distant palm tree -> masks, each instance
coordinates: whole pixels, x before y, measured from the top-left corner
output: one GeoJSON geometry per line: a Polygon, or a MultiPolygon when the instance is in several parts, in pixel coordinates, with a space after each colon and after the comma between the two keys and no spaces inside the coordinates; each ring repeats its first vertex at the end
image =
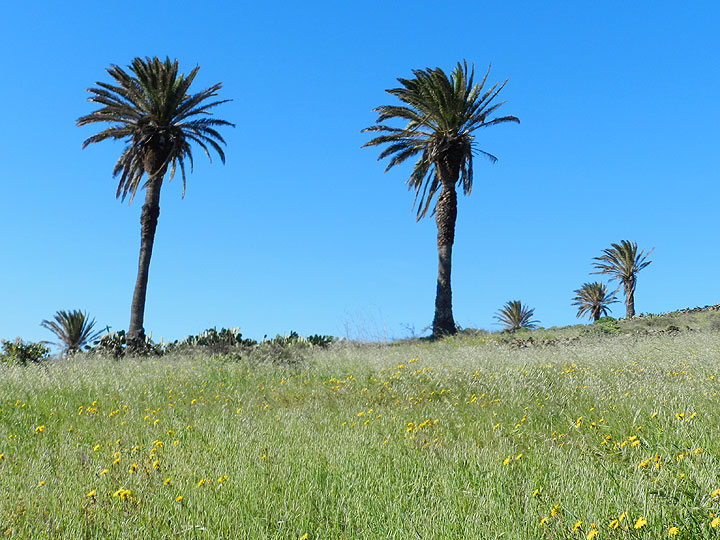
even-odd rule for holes
{"type": "Polygon", "coordinates": [[[376,124],[362,131],[382,133],[362,146],[387,145],[377,159],[392,156],[387,166],[386,171],[412,157],[420,155],[406,183],[415,193],[418,220],[426,216],[435,195],[439,192],[433,211],[437,227],[438,273],[433,327],[433,338],[457,332],[452,312],[451,263],[457,212],[456,183],[466,195],[471,191],[473,179],[473,154],[481,154],[494,163],[498,158],[477,148],[473,132],[478,129],[507,122],[520,122],[515,116],[490,117],[504,102],[491,104],[508,80],[482,91],[490,69],[479,83],[474,83],[474,68],[468,69],[467,62],[459,63],[449,77],[439,68],[412,71],[414,79],[397,79],[403,87],[385,90],[405,104],[380,106],[373,110],[379,114],[376,124]],[[395,118],[408,122],[404,127],[394,128],[380,123],[395,118]]]}
{"type": "Polygon", "coordinates": [[[578,306],[577,318],[581,318],[586,313],[592,321],[597,321],[600,317],[608,315],[610,310],[608,306],[616,301],[613,294],[609,293],[605,284],[597,281],[592,283],[586,283],[580,288],[574,291],[576,295],[573,299],[573,306],[578,306]]]}
{"type": "Polygon", "coordinates": [[[523,305],[520,300],[515,301],[509,301],[499,310],[495,316],[499,323],[504,325],[504,330],[513,332],[520,329],[531,329],[536,328],[539,321],[532,319],[535,310],[523,305]]]}
{"type": "Polygon", "coordinates": [[[172,61],[137,57],[129,67],[130,73],[113,64],[107,71],[116,84],[97,82],[98,88],[87,89],[93,95],[87,100],[100,105],[99,109],[77,120],[77,126],[98,122],[111,123],[110,127],[84,141],[83,148],[90,144],[109,139],[124,139],[127,145],[113,168],[113,176],[120,177],[116,195],[131,202],[139,186],[145,188],[145,201],[141,215],[141,242],[137,278],[132,300],[130,321],[127,337],[127,349],[130,354],[144,353],[146,348],[145,331],[143,325],[149,267],[159,212],[160,192],[164,177],[169,167],[169,181],[173,178],[178,164],[182,174],[182,197],[185,191],[185,158],[193,168],[193,159],[190,142],[199,145],[211,160],[208,147],[213,148],[224,164],[225,156],[219,143],[226,143],[215,127],[234,125],[226,121],[210,117],[210,109],[229,100],[213,100],[222,85],[218,83],[196,94],[189,94],[188,90],[200,67],[193,68],[187,76],[178,72],[178,61],[172,61]],[[141,184],[143,174],[148,178],[141,184]]]}
{"type": "Polygon", "coordinates": [[[613,243],[610,248],[602,250],[603,256],[595,257],[593,266],[597,271],[593,274],[606,274],[610,276],[610,280],[618,280],[618,287],[615,292],[622,287],[625,295],[626,317],[629,318],[635,316],[634,299],[634,294],[636,286],[637,273],[651,263],[647,258],[654,249],[653,247],[647,254],[637,251],[637,243],[623,240],[618,244],[613,243]]]}
{"type": "Polygon", "coordinates": [[[60,341],[56,344],[62,347],[61,355],[77,352],[88,346],[104,332],[100,331],[93,331],[95,324],[95,319],[90,320],[87,314],[78,310],[68,312],[61,310],[56,312],[54,320],[42,320],[41,325],[55,334],[60,341]]]}

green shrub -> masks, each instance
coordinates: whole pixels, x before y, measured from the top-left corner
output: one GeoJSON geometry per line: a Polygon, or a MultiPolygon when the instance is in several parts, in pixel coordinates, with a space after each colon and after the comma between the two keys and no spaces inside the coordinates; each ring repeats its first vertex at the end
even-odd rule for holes
{"type": "Polygon", "coordinates": [[[621,327],[617,324],[616,320],[611,317],[607,317],[613,320],[608,320],[604,322],[596,321],[590,329],[591,333],[598,333],[608,335],[613,335],[620,334],[622,331],[621,327]]]}
{"type": "Polygon", "coordinates": [[[593,322],[593,324],[602,324],[611,322],[615,322],[616,320],[614,317],[610,316],[604,316],[593,322]]]}
{"type": "Polygon", "coordinates": [[[199,334],[188,337],[181,341],[176,341],[171,343],[166,346],[167,351],[179,351],[203,349],[211,354],[217,354],[224,355],[240,353],[246,349],[255,346],[257,342],[251,339],[244,339],[238,328],[223,328],[219,331],[215,328],[210,328],[199,334]]]}
{"type": "Polygon", "coordinates": [[[2,347],[2,354],[0,354],[0,362],[4,362],[15,363],[25,365],[29,362],[34,363],[38,363],[48,358],[50,350],[44,344],[30,342],[26,343],[19,338],[13,341],[0,340],[2,347]]]}
{"type": "Polygon", "coordinates": [[[296,332],[292,331],[288,334],[282,335],[277,335],[273,338],[269,340],[265,338],[250,351],[250,359],[256,361],[263,362],[267,362],[278,365],[297,365],[303,362],[312,348],[318,347],[323,348],[337,341],[337,338],[325,335],[312,335],[305,339],[296,332]]]}
{"type": "Polygon", "coordinates": [[[321,335],[313,334],[306,338],[309,343],[313,346],[325,347],[333,343],[337,343],[337,338],[333,336],[325,335],[321,335]]]}
{"type": "MultiPolygon", "coordinates": [[[[124,330],[110,333],[104,335],[90,348],[90,352],[96,353],[105,356],[110,356],[117,359],[125,355],[126,349],[126,334],[124,330]]],[[[149,355],[156,356],[160,356],[165,353],[163,345],[154,343],[150,337],[146,337],[146,348],[149,355]]]]}

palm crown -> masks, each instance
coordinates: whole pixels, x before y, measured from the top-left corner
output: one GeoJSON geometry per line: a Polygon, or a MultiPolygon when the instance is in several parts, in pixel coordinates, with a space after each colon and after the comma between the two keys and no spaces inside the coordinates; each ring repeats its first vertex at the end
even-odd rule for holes
{"type": "Polygon", "coordinates": [[[586,314],[593,320],[597,320],[601,317],[609,314],[609,305],[616,302],[614,295],[608,292],[606,285],[600,282],[594,282],[592,283],[586,283],[580,288],[574,291],[576,295],[573,299],[573,305],[578,307],[577,317],[579,318],[586,314]]]}
{"type": "Polygon", "coordinates": [[[386,90],[407,105],[401,106],[380,106],[373,110],[379,113],[376,125],[366,128],[365,132],[378,132],[382,134],[365,143],[364,147],[388,144],[377,159],[392,156],[385,171],[420,153],[407,183],[410,190],[414,190],[418,219],[425,217],[433,198],[440,188],[442,181],[439,167],[460,168],[453,171],[466,196],[470,193],[473,181],[472,157],[476,152],[496,162],[496,157],[476,147],[473,132],[480,128],[507,122],[520,122],[515,116],[489,118],[504,102],[491,104],[507,82],[497,83],[483,92],[489,69],[480,83],[474,82],[474,67],[468,71],[467,61],[457,65],[449,78],[440,68],[420,70],[413,70],[414,79],[397,79],[403,87],[386,90]],[[408,121],[403,129],[380,124],[392,118],[408,121]]]}
{"type": "Polygon", "coordinates": [[[117,84],[97,82],[98,87],[87,89],[92,95],[88,100],[102,107],[76,121],[79,126],[97,122],[107,122],[114,125],[84,140],[83,147],[107,139],[126,139],[127,145],[113,169],[113,175],[120,177],[116,196],[133,199],[143,174],[163,176],[169,165],[171,180],[179,164],[183,180],[182,195],[185,191],[185,157],[192,171],[193,157],[190,142],[197,143],[211,160],[209,148],[214,149],[224,164],[225,156],[220,144],[225,142],[215,127],[232,124],[224,120],[208,117],[210,109],[229,100],[213,100],[221,86],[221,82],[195,94],[187,94],[188,89],[197,74],[199,67],[192,69],[187,76],[178,72],[178,62],[166,58],[163,62],[157,58],[135,58],[129,67],[130,73],[113,64],[107,71],[117,84]]]}
{"type": "Polygon", "coordinates": [[[69,311],[59,310],[56,314],[53,320],[42,320],[41,325],[49,330],[56,335],[59,340],[58,345],[63,346],[62,354],[80,351],[82,348],[87,346],[101,335],[103,331],[94,331],[95,319],[90,319],[87,314],[78,310],[69,311]]]}
{"type": "Polygon", "coordinates": [[[499,310],[495,316],[499,324],[504,325],[504,330],[513,331],[523,328],[528,329],[536,328],[539,321],[532,319],[534,313],[534,309],[529,308],[521,303],[521,301],[518,300],[514,301],[509,301],[499,310]]]}
{"type": "Polygon", "coordinates": [[[636,286],[637,273],[653,262],[647,259],[654,248],[648,252],[638,251],[637,243],[623,240],[618,244],[613,243],[610,248],[604,249],[601,257],[595,257],[593,265],[596,270],[595,274],[604,274],[609,275],[611,280],[619,281],[617,290],[623,286],[626,299],[626,317],[631,317],[635,315],[634,302],[634,294],[636,286]]]}

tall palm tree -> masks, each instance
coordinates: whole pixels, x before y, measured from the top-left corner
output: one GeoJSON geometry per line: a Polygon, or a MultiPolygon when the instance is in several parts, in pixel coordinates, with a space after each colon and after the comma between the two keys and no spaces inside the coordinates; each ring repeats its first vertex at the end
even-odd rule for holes
{"type": "Polygon", "coordinates": [[[179,73],[177,60],[138,57],[133,60],[127,71],[115,65],[106,70],[115,84],[96,82],[97,87],[88,89],[92,96],[87,100],[101,107],[76,121],[78,126],[99,122],[112,124],[108,128],[84,141],[83,148],[90,144],[109,139],[124,139],[126,145],[113,170],[113,176],[119,178],[116,196],[124,200],[128,195],[131,202],[139,186],[145,188],[145,201],[141,215],[141,240],[137,278],[132,300],[130,322],[127,337],[128,353],[144,353],[146,343],[143,325],[149,267],[159,212],[159,196],[164,177],[169,168],[169,181],[173,178],[178,164],[182,175],[182,197],[185,192],[185,158],[193,166],[191,143],[197,144],[211,160],[209,148],[213,148],[224,164],[225,156],[219,143],[226,143],[215,128],[234,125],[224,120],[209,117],[211,109],[229,100],[213,100],[222,85],[218,83],[195,94],[187,93],[199,69],[198,65],[187,74],[179,73]],[[143,174],[147,179],[141,184],[143,174]]]}
{"type": "Polygon", "coordinates": [[[531,309],[524,305],[518,300],[515,301],[509,301],[499,310],[495,316],[499,323],[504,325],[503,330],[505,330],[513,332],[520,329],[531,329],[536,328],[539,321],[532,319],[535,308],[531,309]]]}
{"type": "Polygon", "coordinates": [[[586,313],[592,321],[597,321],[600,317],[608,315],[610,310],[608,306],[616,301],[614,295],[608,292],[606,285],[600,282],[594,282],[592,283],[586,283],[580,288],[574,291],[576,295],[573,299],[573,306],[578,306],[577,318],[581,318],[586,313]]]}
{"type": "Polygon", "coordinates": [[[641,250],[638,254],[637,243],[623,240],[618,244],[612,243],[611,247],[603,250],[603,255],[594,259],[593,267],[597,270],[594,274],[606,274],[610,276],[610,280],[618,280],[618,286],[616,292],[623,286],[625,297],[626,315],[627,319],[635,315],[634,300],[634,294],[636,286],[637,273],[651,263],[647,258],[654,248],[645,254],[641,250]]]}
{"type": "Polygon", "coordinates": [[[464,61],[457,65],[449,77],[439,68],[412,71],[414,79],[397,78],[402,87],[385,90],[402,101],[403,105],[384,105],[373,110],[378,113],[376,124],[362,131],[380,133],[362,147],[388,145],[379,155],[378,160],[392,155],[385,171],[419,154],[407,183],[409,189],[415,191],[414,205],[417,204],[417,220],[426,216],[435,195],[439,193],[431,214],[435,215],[437,230],[438,271],[433,332],[435,338],[457,332],[452,312],[451,263],[457,212],[456,183],[467,196],[471,191],[473,179],[473,155],[481,154],[493,162],[497,161],[496,157],[477,148],[474,133],[477,129],[508,122],[520,123],[515,116],[490,117],[504,102],[492,103],[507,82],[497,83],[487,90],[483,90],[490,68],[479,83],[474,82],[474,67],[468,70],[468,64],[464,61]],[[392,127],[381,123],[392,118],[407,122],[404,127],[392,127]]]}
{"type": "Polygon", "coordinates": [[[40,325],[49,330],[56,335],[60,342],[56,344],[62,347],[61,355],[77,352],[88,346],[104,332],[100,331],[94,331],[95,319],[90,319],[87,313],[82,312],[78,310],[68,311],[61,310],[56,312],[54,320],[43,320],[40,325]]]}

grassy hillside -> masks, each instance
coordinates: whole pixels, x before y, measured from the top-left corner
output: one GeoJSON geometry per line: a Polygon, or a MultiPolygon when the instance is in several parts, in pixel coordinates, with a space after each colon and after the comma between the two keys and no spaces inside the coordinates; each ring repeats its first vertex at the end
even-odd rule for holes
{"type": "Polygon", "coordinates": [[[630,319],[622,319],[604,318],[595,323],[574,325],[563,327],[540,328],[532,330],[523,330],[513,333],[467,329],[459,334],[458,339],[466,340],[492,341],[506,343],[516,341],[517,346],[566,343],[571,340],[575,340],[600,336],[641,335],[703,331],[720,331],[720,304],[701,308],[690,308],[662,314],[641,314],[630,319]],[[532,341],[529,343],[520,343],[528,340],[532,341]]]}
{"type": "Polygon", "coordinates": [[[640,334],[628,332],[611,337],[588,334],[575,341],[548,347],[519,347],[480,337],[390,346],[339,345],[313,354],[300,366],[224,362],[222,358],[178,356],[135,362],[86,357],[46,366],[0,367],[0,533],[9,538],[240,538],[252,539],[483,538],[523,539],[720,538],[720,396],[720,334],[705,330],[640,334]]]}

